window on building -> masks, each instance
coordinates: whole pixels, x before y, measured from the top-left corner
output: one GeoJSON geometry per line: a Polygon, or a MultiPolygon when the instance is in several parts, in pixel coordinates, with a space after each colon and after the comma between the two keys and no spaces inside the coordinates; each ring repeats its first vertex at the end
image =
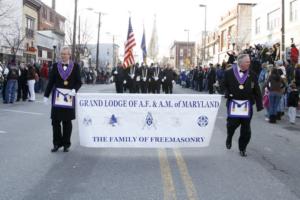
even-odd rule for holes
{"type": "Polygon", "coordinates": [[[273,11],[268,13],[267,18],[267,19],[268,25],[267,23],[268,30],[274,30],[276,28],[280,27],[280,18],[281,16],[280,9],[277,9],[273,11]]]}
{"type": "Polygon", "coordinates": [[[43,7],[42,10],[42,17],[45,19],[47,19],[47,8],[43,7]]]}
{"type": "Polygon", "coordinates": [[[47,51],[47,57],[48,59],[52,59],[52,52],[51,51],[47,51]]]}
{"type": "Polygon", "coordinates": [[[38,57],[42,57],[42,49],[38,49],[38,57]]]}
{"type": "Polygon", "coordinates": [[[290,20],[291,22],[296,21],[299,19],[300,4],[300,0],[294,0],[290,2],[290,20]]]}
{"type": "Polygon", "coordinates": [[[59,27],[60,31],[64,32],[65,30],[65,23],[63,21],[59,21],[59,27]]]}
{"type": "Polygon", "coordinates": [[[180,49],[180,57],[183,57],[183,49],[180,49]]]}
{"type": "Polygon", "coordinates": [[[50,16],[50,22],[54,22],[53,12],[52,14],[51,10],[49,14],[50,16]]]}
{"type": "Polygon", "coordinates": [[[226,40],[225,35],[225,31],[224,29],[221,33],[221,52],[225,46],[226,40]]]}
{"type": "Polygon", "coordinates": [[[258,34],[260,33],[260,27],[261,19],[259,18],[258,17],[255,21],[255,33],[258,34]]]}
{"type": "Polygon", "coordinates": [[[25,27],[26,31],[26,37],[29,38],[33,38],[34,36],[34,19],[30,17],[26,17],[26,29],[25,27]]]}

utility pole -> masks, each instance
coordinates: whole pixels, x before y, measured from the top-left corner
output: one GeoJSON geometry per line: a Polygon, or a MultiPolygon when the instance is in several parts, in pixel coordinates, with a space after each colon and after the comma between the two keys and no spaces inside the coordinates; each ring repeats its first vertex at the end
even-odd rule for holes
{"type": "Polygon", "coordinates": [[[78,44],[76,50],[77,48],[76,55],[76,60],[75,58],[76,62],[79,62],[80,60],[80,54],[81,50],[80,52],[81,48],[80,37],[81,32],[80,34],[81,29],[80,31],[81,28],[80,23],[80,16],[77,18],[79,18],[78,21],[79,19],[78,32],[78,44]]]}
{"type": "Polygon", "coordinates": [[[282,51],[281,56],[280,56],[282,60],[284,58],[285,46],[285,2],[284,4],[285,0],[282,0],[282,29],[281,27],[282,35],[282,39],[281,37],[282,43],[281,41],[282,51]]]}
{"type": "Polygon", "coordinates": [[[97,42],[96,57],[96,69],[98,73],[99,67],[98,69],[99,65],[99,45],[100,33],[101,19],[101,12],[97,13],[99,14],[98,29],[97,42]]]}
{"type": "Polygon", "coordinates": [[[74,17],[73,33],[73,37],[72,52],[72,59],[75,60],[75,54],[76,38],[76,33],[77,17],[77,6],[78,0],[75,0],[75,4],[74,17]]]}
{"type": "Polygon", "coordinates": [[[205,12],[204,27],[204,37],[202,41],[203,43],[203,50],[202,61],[202,65],[204,60],[205,62],[206,57],[206,34],[207,36],[206,32],[208,31],[206,31],[207,15],[207,5],[201,4],[200,3],[199,7],[203,7],[205,8],[205,12]]]}

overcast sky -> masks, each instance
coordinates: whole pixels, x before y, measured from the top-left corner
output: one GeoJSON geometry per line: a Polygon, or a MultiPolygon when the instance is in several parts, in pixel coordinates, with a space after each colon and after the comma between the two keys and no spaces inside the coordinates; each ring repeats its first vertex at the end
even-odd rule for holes
{"type": "MultiPolygon", "coordinates": [[[[107,1],[97,0],[78,0],[78,10],[82,23],[86,20],[92,36],[90,43],[96,43],[97,37],[97,29],[98,19],[97,14],[87,10],[86,8],[93,8],[94,10],[106,13],[102,18],[102,22],[100,36],[100,43],[112,42],[112,36],[107,35],[107,32],[116,35],[116,41],[120,46],[120,53],[123,54],[123,48],[127,35],[129,12],[131,13],[133,30],[137,44],[134,51],[140,54],[140,46],[144,24],[145,25],[147,46],[148,48],[153,25],[154,15],[156,15],[159,49],[160,55],[168,56],[170,47],[175,40],[180,41],[187,41],[188,33],[184,29],[190,30],[190,41],[199,40],[201,31],[204,31],[204,8],[199,7],[199,4],[207,4],[207,30],[212,30],[217,27],[220,17],[239,2],[248,2],[252,3],[256,0],[175,0],[111,0],[107,1]]],[[[56,0],[56,10],[72,22],[74,14],[74,0],[56,0]]],[[[51,0],[41,0],[51,7],[51,0]]]]}

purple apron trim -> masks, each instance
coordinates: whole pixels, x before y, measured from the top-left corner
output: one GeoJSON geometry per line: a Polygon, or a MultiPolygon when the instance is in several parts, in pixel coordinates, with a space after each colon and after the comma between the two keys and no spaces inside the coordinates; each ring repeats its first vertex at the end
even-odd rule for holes
{"type": "Polygon", "coordinates": [[[62,94],[64,97],[65,98],[66,98],[65,94],[64,94],[60,92],[55,88],[54,90],[53,88],[52,101],[52,106],[54,107],[61,108],[74,109],[75,107],[75,96],[73,97],[72,106],[60,105],[56,105],[55,102],[56,95],[62,94]]]}
{"type": "Polygon", "coordinates": [[[249,72],[249,70],[246,71],[242,77],[240,77],[238,70],[238,68],[236,64],[234,65],[233,66],[233,71],[236,78],[238,82],[242,85],[244,84],[248,76],[249,72]]]}
{"type": "MultiPolygon", "coordinates": [[[[251,118],[252,108],[251,104],[249,100],[246,101],[248,102],[242,103],[247,105],[245,107],[247,108],[248,106],[248,115],[243,115],[231,114],[230,109],[231,108],[233,103],[234,103],[234,100],[229,100],[228,113],[228,117],[231,118],[250,118],[250,116],[251,118]]],[[[237,104],[236,102],[235,104],[237,104]]]]}
{"type": "Polygon", "coordinates": [[[70,75],[73,69],[74,65],[75,64],[71,61],[70,60],[68,66],[66,70],[63,70],[63,67],[61,61],[59,61],[57,65],[58,71],[61,77],[64,81],[67,80],[67,79],[70,75]]]}

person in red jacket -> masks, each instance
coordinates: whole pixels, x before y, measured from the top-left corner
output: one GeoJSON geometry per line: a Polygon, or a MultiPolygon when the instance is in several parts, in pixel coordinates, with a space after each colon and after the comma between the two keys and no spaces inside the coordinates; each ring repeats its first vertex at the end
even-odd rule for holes
{"type": "Polygon", "coordinates": [[[44,92],[48,83],[48,76],[49,70],[48,65],[47,63],[43,63],[43,65],[40,71],[41,85],[41,91],[44,92]]]}
{"type": "Polygon", "coordinates": [[[299,51],[296,47],[295,44],[292,44],[291,47],[291,62],[294,67],[298,62],[299,56],[299,51]]]}

